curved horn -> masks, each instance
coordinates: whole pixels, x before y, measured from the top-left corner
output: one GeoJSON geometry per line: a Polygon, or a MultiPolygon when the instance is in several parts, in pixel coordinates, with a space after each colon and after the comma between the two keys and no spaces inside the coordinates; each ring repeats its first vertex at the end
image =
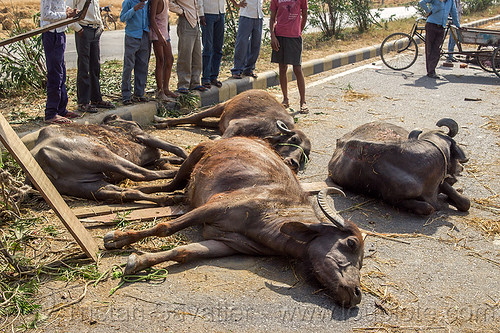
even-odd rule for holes
{"type": "Polygon", "coordinates": [[[276,123],[277,126],[280,131],[286,133],[291,133],[293,132],[289,130],[287,126],[283,121],[279,120],[277,120],[276,123]]]}
{"type": "Polygon", "coordinates": [[[436,126],[441,127],[441,126],[445,126],[449,128],[448,136],[453,137],[457,134],[459,129],[458,125],[453,119],[449,118],[443,118],[436,123],[436,126]]]}
{"type": "Polygon", "coordinates": [[[419,136],[422,132],[423,131],[419,129],[415,129],[411,131],[408,136],[408,139],[413,139],[417,140],[419,136]]]}
{"type": "Polygon", "coordinates": [[[317,195],[317,200],[320,207],[323,212],[328,219],[340,229],[346,229],[344,220],[338,213],[335,209],[333,205],[331,206],[327,204],[326,197],[329,193],[330,194],[336,193],[345,196],[345,193],[339,189],[334,187],[329,187],[321,190],[317,195]]]}

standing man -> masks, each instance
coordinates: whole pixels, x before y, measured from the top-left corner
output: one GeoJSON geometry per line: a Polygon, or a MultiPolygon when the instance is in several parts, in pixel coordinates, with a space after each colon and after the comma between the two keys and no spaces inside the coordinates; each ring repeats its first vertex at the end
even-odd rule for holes
{"type": "MultiPolygon", "coordinates": [[[[463,13],[463,8],[461,4],[460,0],[452,0],[455,2],[455,6],[457,10],[457,13],[458,21],[461,22],[461,17],[463,13]]],[[[453,54],[456,42],[451,33],[450,32],[448,47],[448,52],[453,54]]],[[[448,54],[447,61],[450,62],[455,62],[459,61],[451,54],[448,54]]]]}
{"type": "Polygon", "coordinates": [[[259,55],[261,43],[263,22],[263,13],[262,8],[263,4],[263,0],[243,0],[238,3],[234,0],[231,0],[234,5],[240,8],[240,12],[238,30],[236,38],[234,57],[234,66],[231,70],[232,76],[235,79],[241,79],[243,75],[257,78],[257,75],[254,73],[255,65],[259,55]]]}
{"type": "MultiPolygon", "coordinates": [[[[66,36],[65,34],[66,26],[47,31],[42,33],[42,41],[46,60],[47,76],[47,98],[45,112],[45,122],[57,124],[71,123],[73,118],[79,117],[79,115],[66,109],[68,98],[65,84],[66,78],[66,70],[64,56],[66,41],[66,36]]],[[[78,10],[66,6],[66,0],[41,0],[41,15],[40,19],[41,27],[51,24],[64,19],[74,17],[78,10]]]]}
{"type": "Polygon", "coordinates": [[[178,80],[178,87],[177,91],[184,94],[188,93],[190,89],[195,89],[203,91],[207,89],[200,84],[200,76],[202,68],[202,60],[200,34],[200,22],[201,10],[199,0],[172,0],[169,4],[169,9],[173,12],[179,15],[177,26],[178,42],[177,72],[178,80]]]}
{"type": "Polygon", "coordinates": [[[125,46],[123,70],[121,87],[123,104],[128,105],[134,102],[145,102],[149,100],[144,96],[147,80],[149,60],[151,51],[151,47],[149,39],[149,25],[148,4],[148,0],[124,0],[122,4],[122,10],[120,16],[120,20],[126,23],[125,32],[125,46]],[[134,95],[132,98],[131,87],[131,79],[132,69],[134,72],[134,95]]]}
{"type": "MultiPolygon", "coordinates": [[[[99,6],[99,0],[93,0],[88,8],[87,14],[84,19],[73,24],[72,26],[75,31],[75,39],[78,58],[77,62],[78,66],[77,73],[77,91],[78,111],[93,113],[97,112],[97,108],[106,108],[111,109],[116,107],[108,101],[103,101],[100,89],[100,38],[103,30],[103,26],[99,6]]],[[[82,10],[86,0],[67,0],[69,6],[82,10]]]]}
{"type": "Polygon", "coordinates": [[[442,78],[436,74],[435,69],[439,61],[440,55],[440,48],[443,42],[445,29],[449,15],[451,14],[453,24],[460,27],[454,0],[421,0],[419,3],[420,7],[426,12],[427,19],[425,29],[426,34],[425,43],[426,62],[427,76],[436,79],[442,78]]]}
{"type": "Polygon", "coordinates": [[[201,4],[200,23],[201,23],[203,51],[202,56],[203,62],[202,83],[205,88],[210,88],[212,84],[218,87],[222,87],[222,83],[218,79],[222,55],[222,50],[224,39],[225,4],[225,0],[200,0],[201,4]]]}
{"type": "Polygon", "coordinates": [[[271,0],[271,8],[270,24],[272,53],[271,62],[279,64],[279,78],[283,96],[282,105],[288,109],[289,103],[287,85],[287,72],[288,64],[293,65],[293,71],[296,77],[300,98],[300,113],[308,113],[305,97],[305,82],[301,66],[302,41],[301,34],[306,24],[307,18],[307,9],[308,5],[307,0],[271,0]]]}

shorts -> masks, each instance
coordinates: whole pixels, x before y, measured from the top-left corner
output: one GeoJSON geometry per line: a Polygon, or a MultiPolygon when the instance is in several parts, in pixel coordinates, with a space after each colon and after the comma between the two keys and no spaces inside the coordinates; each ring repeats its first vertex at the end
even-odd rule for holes
{"type": "Polygon", "coordinates": [[[271,63],[288,64],[296,66],[301,65],[302,43],[302,37],[294,38],[289,37],[275,36],[278,40],[280,46],[278,51],[272,50],[271,63]]]}

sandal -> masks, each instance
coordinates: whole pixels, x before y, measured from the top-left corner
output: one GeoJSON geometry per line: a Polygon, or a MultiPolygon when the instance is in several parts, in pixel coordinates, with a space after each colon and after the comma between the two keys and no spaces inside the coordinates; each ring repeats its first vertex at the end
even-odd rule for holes
{"type": "Polygon", "coordinates": [[[82,116],[76,113],[71,111],[67,111],[67,112],[63,117],[70,119],[79,118],[82,116]]]}
{"type": "Polygon", "coordinates": [[[130,105],[134,103],[129,99],[128,99],[126,100],[125,100],[122,102],[124,106],[125,105],[130,105]]]}
{"type": "Polygon", "coordinates": [[[300,108],[299,113],[302,114],[308,114],[309,112],[309,110],[306,104],[303,104],[300,108]]]}
{"type": "Polygon", "coordinates": [[[46,122],[44,123],[53,124],[65,124],[72,123],[73,121],[69,119],[59,115],[57,115],[52,118],[44,121],[46,122]]]}
{"type": "Polygon", "coordinates": [[[91,106],[91,104],[80,104],[78,107],[77,111],[84,113],[96,113],[98,112],[97,108],[91,106]]]}
{"type": "Polygon", "coordinates": [[[100,100],[102,101],[96,102],[91,102],[91,106],[95,108],[113,109],[117,108],[116,107],[115,105],[108,101],[100,100]]]}
{"type": "Polygon", "coordinates": [[[243,75],[251,77],[255,79],[259,76],[253,72],[248,72],[250,73],[244,73],[243,75]]]}
{"type": "Polygon", "coordinates": [[[211,83],[210,82],[206,82],[202,84],[203,86],[204,87],[208,89],[212,88],[211,87],[211,83]]]}
{"type": "Polygon", "coordinates": [[[132,101],[135,102],[149,102],[149,99],[147,97],[143,96],[138,96],[134,95],[132,98],[132,101]]]}
{"type": "Polygon", "coordinates": [[[179,88],[178,87],[177,92],[178,92],[182,94],[188,94],[189,92],[189,90],[187,88],[183,87],[179,88]]]}
{"type": "Polygon", "coordinates": [[[217,80],[213,80],[212,79],[211,84],[217,87],[218,88],[222,87],[222,82],[217,80]]]}
{"type": "Polygon", "coordinates": [[[235,79],[242,79],[242,74],[238,74],[234,73],[236,74],[232,74],[232,78],[235,79]]]}
{"type": "Polygon", "coordinates": [[[190,89],[193,90],[197,90],[201,92],[207,91],[208,89],[202,85],[197,85],[199,86],[196,86],[190,89]]]}

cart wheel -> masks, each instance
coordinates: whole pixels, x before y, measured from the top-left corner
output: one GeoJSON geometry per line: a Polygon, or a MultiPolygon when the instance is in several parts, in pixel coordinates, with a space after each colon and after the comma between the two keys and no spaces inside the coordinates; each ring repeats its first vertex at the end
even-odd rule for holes
{"type": "Polygon", "coordinates": [[[488,72],[494,72],[493,68],[492,67],[492,59],[494,48],[493,46],[484,46],[480,45],[477,50],[478,55],[477,56],[477,61],[480,67],[484,70],[488,72]]]}
{"type": "Polygon", "coordinates": [[[496,47],[493,53],[492,60],[492,68],[495,74],[499,77],[500,77],[500,47],[496,47]]]}
{"type": "Polygon", "coordinates": [[[405,33],[393,33],[384,39],[381,45],[380,52],[383,63],[388,67],[395,70],[403,70],[408,68],[414,64],[418,55],[418,47],[414,39],[409,35],[405,33]]]}

